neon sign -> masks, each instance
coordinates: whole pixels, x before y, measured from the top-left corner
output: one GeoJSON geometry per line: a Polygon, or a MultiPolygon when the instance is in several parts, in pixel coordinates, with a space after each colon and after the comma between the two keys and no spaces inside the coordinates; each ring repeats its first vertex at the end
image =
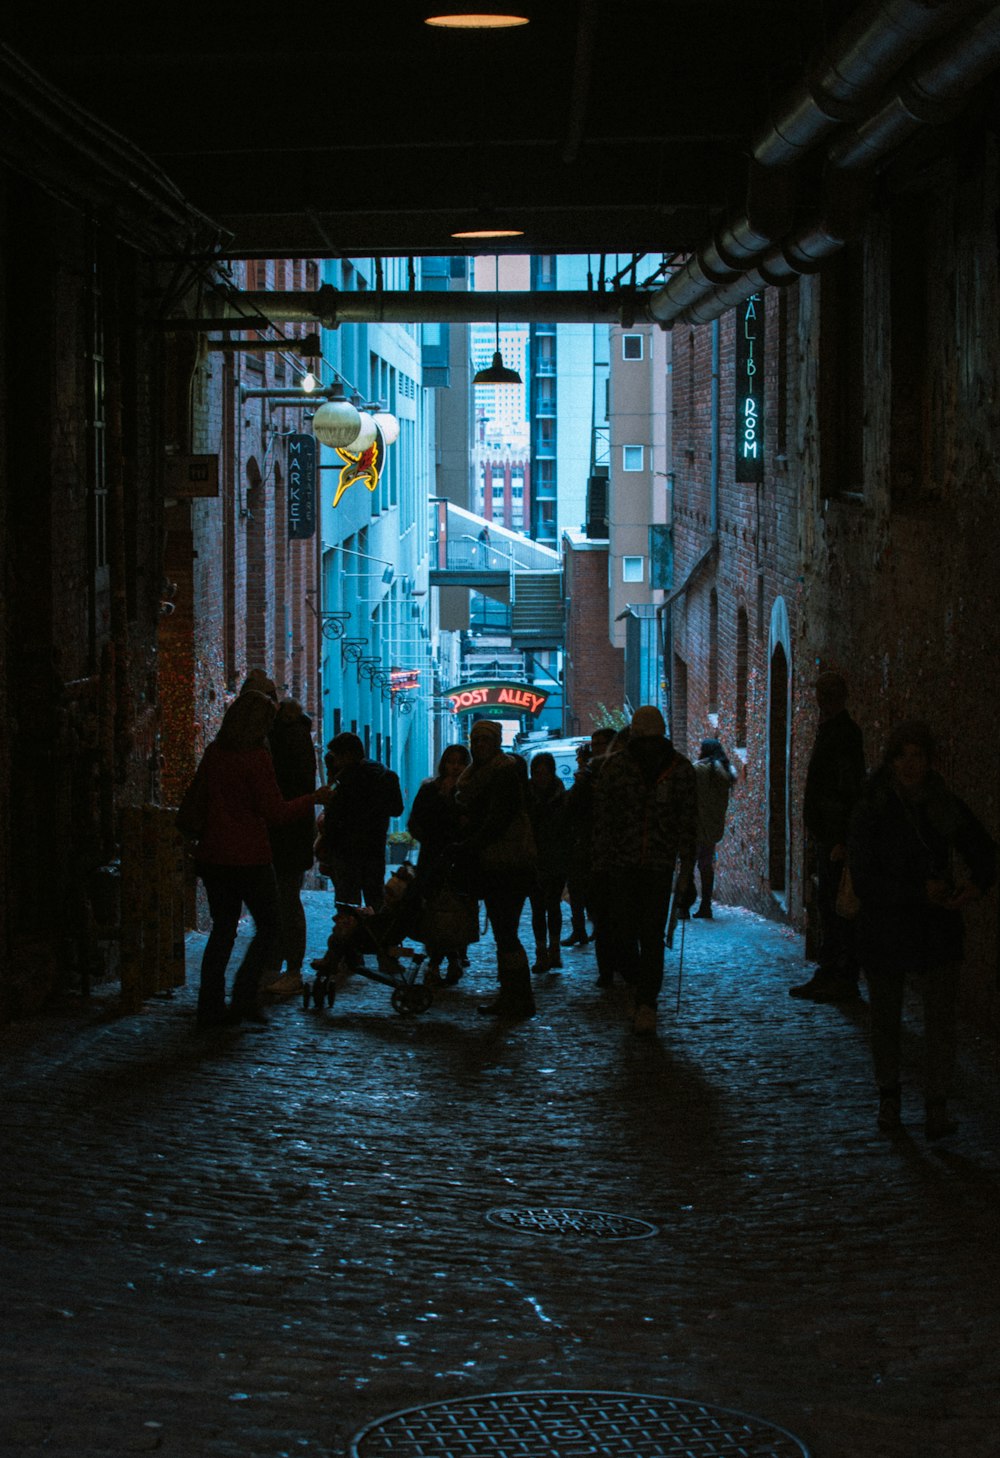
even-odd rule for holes
{"type": "Polygon", "coordinates": [[[762,294],[753,294],[736,310],[735,390],[735,480],[739,482],[757,482],[763,480],[764,432],[763,410],[764,320],[764,299],[762,294]]]}
{"type": "Polygon", "coordinates": [[[446,691],[444,696],[451,702],[453,713],[458,714],[488,708],[506,710],[512,713],[538,715],[549,697],[547,692],[521,683],[502,681],[493,681],[488,683],[469,683],[446,691]]]}
{"type": "Polygon", "coordinates": [[[376,425],[375,440],[363,452],[355,453],[340,447],[336,447],[336,454],[346,463],[339,473],[337,488],[333,500],[333,508],[337,506],[347,489],[357,481],[362,481],[370,492],[374,492],[378,485],[385,452],[385,442],[381,431],[376,425]]]}

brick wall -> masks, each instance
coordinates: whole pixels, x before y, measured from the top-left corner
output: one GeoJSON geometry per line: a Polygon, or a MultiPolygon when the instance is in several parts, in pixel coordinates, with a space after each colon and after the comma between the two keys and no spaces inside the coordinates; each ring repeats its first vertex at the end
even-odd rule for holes
{"type": "Polygon", "coordinates": [[[566,635],[564,732],[569,735],[590,734],[602,704],[609,709],[621,709],[624,699],[624,650],[612,647],[608,639],[608,552],[606,542],[575,546],[570,538],[564,537],[564,588],[567,601],[566,635]]]}

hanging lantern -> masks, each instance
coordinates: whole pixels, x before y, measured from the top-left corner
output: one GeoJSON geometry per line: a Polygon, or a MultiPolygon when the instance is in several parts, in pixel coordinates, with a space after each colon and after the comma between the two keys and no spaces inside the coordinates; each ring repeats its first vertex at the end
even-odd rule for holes
{"type": "Polygon", "coordinates": [[[382,435],[386,445],[391,445],[397,440],[400,433],[400,424],[397,418],[392,413],[380,411],[375,417],[376,423],[382,435]]]}
{"type": "Polygon", "coordinates": [[[352,455],[361,454],[373,444],[376,438],[376,422],[373,416],[367,412],[359,411],[360,426],[353,439],[340,449],[348,450],[352,455]]]}
{"type": "Polygon", "coordinates": [[[344,447],[350,444],[358,434],[361,427],[361,416],[355,406],[344,398],[328,400],[318,407],[312,419],[312,430],[317,439],[324,445],[335,448],[344,447]]]}

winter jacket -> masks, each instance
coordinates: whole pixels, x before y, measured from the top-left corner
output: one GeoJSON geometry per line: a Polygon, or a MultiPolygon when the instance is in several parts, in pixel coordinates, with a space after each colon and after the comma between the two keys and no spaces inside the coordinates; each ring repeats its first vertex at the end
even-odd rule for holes
{"type": "Polygon", "coordinates": [[[974,883],[985,892],[996,878],[996,845],[968,806],[933,771],[928,775],[922,795],[905,799],[897,792],[890,769],[875,772],[853,816],[848,839],[848,861],[860,908],[855,925],[857,950],[867,975],[893,970],[916,970],[961,960],[964,948],[964,928],[961,912],[932,904],[927,898],[927,881],[958,882],[952,859],[957,852],[974,883]]]}
{"type": "Polygon", "coordinates": [[[695,859],[697,819],[696,778],[691,762],[679,754],[665,737],[631,738],[624,750],[607,758],[594,785],[593,869],[604,874],[634,867],[651,867],[670,875],[679,856],[681,875],[690,878],[695,859]]]}
{"type": "Polygon", "coordinates": [[[862,732],[844,708],[820,723],[807,769],[803,808],[805,826],[810,835],[822,845],[833,846],[845,843],[852,813],[865,785],[865,764],[862,732]]]}
{"type": "Polygon", "coordinates": [[[314,800],[311,792],[286,801],[278,785],[270,752],[266,747],[242,750],[223,749],[215,741],[206,748],[198,773],[203,776],[207,793],[207,807],[204,830],[199,839],[197,857],[199,863],[229,866],[255,866],[271,864],[272,858],[268,827],[304,820],[312,834],[314,800]]]}
{"type": "Polygon", "coordinates": [[[534,784],[529,784],[527,799],[528,814],[535,842],[539,877],[548,880],[565,879],[569,856],[569,834],[566,815],[567,792],[560,781],[555,780],[550,790],[543,795],[539,794],[534,784]]]}
{"type": "Polygon", "coordinates": [[[700,759],[694,765],[697,790],[697,845],[702,846],[713,846],[723,838],[733,776],[732,770],[714,759],[700,759]]]}
{"type": "Polygon", "coordinates": [[[447,795],[441,793],[441,781],[437,776],[423,781],[414,800],[407,824],[408,831],[420,844],[418,867],[421,871],[427,871],[440,859],[445,850],[460,838],[459,816],[455,801],[454,787],[447,795]]]}
{"type": "Polygon", "coordinates": [[[495,890],[526,892],[535,882],[537,863],[535,843],[525,803],[524,765],[509,754],[500,754],[484,765],[471,764],[461,773],[456,788],[456,805],[460,815],[465,866],[477,894],[487,897],[495,890]]]}
{"type": "Polygon", "coordinates": [[[373,760],[363,759],[342,769],[334,781],[336,793],[332,803],[324,810],[321,859],[358,864],[386,858],[386,840],[390,819],[403,813],[404,806],[399,781],[395,773],[373,760]]]}
{"type": "MultiPolygon", "coordinates": [[[[310,718],[303,712],[294,714],[281,707],[269,735],[269,742],[276,778],[283,795],[288,799],[311,793],[316,787],[317,765],[310,718]]],[[[270,839],[274,864],[278,872],[305,872],[313,866],[315,828],[312,818],[304,818],[290,824],[271,826],[270,839]]]]}

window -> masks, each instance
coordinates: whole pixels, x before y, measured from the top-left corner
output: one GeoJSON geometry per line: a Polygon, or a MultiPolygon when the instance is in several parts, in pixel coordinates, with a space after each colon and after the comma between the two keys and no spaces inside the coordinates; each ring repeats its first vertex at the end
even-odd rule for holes
{"type": "Polygon", "coordinates": [[[644,447],[640,445],[623,445],[623,469],[628,472],[637,472],[644,470],[644,447]]]}
{"type": "Polygon", "coordinates": [[[624,556],[623,561],[623,581],[630,583],[642,583],[644,579],[644,558],[640,556],[624,556]]]}
{"type": "Polygon", "coordinates": [[[623,334],[622,339],[622,359],[626,361],[641,361],[643,357],[643,336],[639,334],[623,334]]]}

